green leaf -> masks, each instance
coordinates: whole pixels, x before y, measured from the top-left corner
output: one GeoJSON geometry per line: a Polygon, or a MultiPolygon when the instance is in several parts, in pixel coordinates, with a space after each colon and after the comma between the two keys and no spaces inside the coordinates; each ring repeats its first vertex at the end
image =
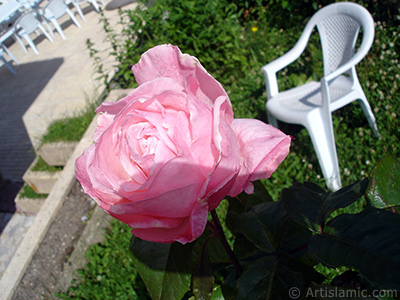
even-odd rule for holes
{"type": "Polygon", "coordinates": [[[374,285],[379,285],[380,288],[387,289],[400,289],[400,215],[386,211],[370,207],[358,214],[350,215],[339,215],[327,223],[324,233],[315,235],[310,239],[309,250],[310,254],[316,258],[325,265],[332,267],[347,266],[358,270],[374,285]]]}
{"type": "Polygon", "coordinates": [[[288,253],[292,256],[296,258],[302,258],[308,259],[308,251],[307,249],[309,240],[312,234],[312,232],[303,226],[289,218],[288,217],[288,221],[286,225],[286,233],[279,249],[280,253],[288,253]]]}
{"type": "Polygon", "coordinates": [[[257,252],[259,252],[259,248],[258,248],[245,237],[245,236],[241,234],[237,234],[235,238],[233,249],[234,253],[239,260],[241,260],[253,255],[257,252]]]}
{"type": "Polygon", "coordinates": [[[235,299],[239,300],[244,299],[290,299],[288,292],[291,288],[297,288],[302,291],[304,284],[301,273],[294,272],[286,266],[286,257],[278,258],[274,255],[258,259],[251,264],[247,266],[243,273],[237,281],[237,291],[235,299]]]}
{"type": "Polygon", "coordinates": [[[131,76],[130,72],[125,72],[123,75],[124,79],[128,81],[129,80],[131,76]]]}
{"type": "Polygon", "coordinates": [[[258,218],[254,211],[250,211],[239,215],[233,212],[227,215],[227,221],[228,227],[234,229],[231,231],[235,234],[241,233],[250,241],[260,249],[266,252],[273,252],[274,250],[268,238],[268,236],[264,230],[262,224],[258,218]]]}
{"type": "Polygon", "coordinates": [[[154,299],[181,299],[184,294],[189,290],[193,267],[192,252],[194,243],[183,245],[176,242],[171,244],[155,243],[142,240],[136,237],[132,237],[130,248],[133,255],[133,261],[134,265],[144,282],[153,300],[154,299]]]}
{"type": "Polygon", "coordinates": [[[253,182],[254,188],[254,193],[250,194],[250,195],[244,192],[233,198],[228,197],[230,205],[229,206],[229,211],[234,211],[240,214],[241,213],[248,210],[252,207],[258,204],[266,202],[274,202],[265,187],[260,180],[253,182]]]}
{"type": "Polygon", "coordinates": [[[393,206],[400,205],[400,162],[396,159],[389,156],[384,158],[377,164],[372,173],[372,178],[369,186],[367,195],[373,206],[380,208],[384,208],[393,206]]]}
{"type": "Polygon", "coordinates": [[[287,220],[286,214],[281,207],[281,202],[264,202],[253,207],[248,211],[241,214],[240,215],[233,211],[228,213],[227,220],[228,227],[235,233],[239,233],[243,235],[257,247],[265,252],[274,252],[278,251],[281,241],[285,234],[285,224],[287,220]]]}
{"type": "Polygon", "coordinates": [[[213,270],[209,259],[208,252],[208,244],[207,242],[203,244],[202,250],[197,260],[192,279],[193,292],[195,299],[199,299],[204,300],[211,299],[213,292],[213,287],[215,279],[214,280],[213,270]]]}
{"type": "Polygon", "coordinates": [[[298,183],[294,183],[292,187],[288,189],[284,189],[281,194],[281,199],[284,209],[288,212],[289,216],[304,226],[309,228],[314,231],[319,232],[324,225],[326,220],[332,212],[340,208],[344,208],[354,202],[364,194],[367,186],[367,180],[358,181],[337,191],[334,193],[326,191],[314,183],[308,182],[302,184],[298,183]]]}
{"type": "Polygon", "coordinates": [[[225,298],[223,294],[221,286],[218,286],[214,288],[211,298],[211,300],[225,300],[225,298]]]}

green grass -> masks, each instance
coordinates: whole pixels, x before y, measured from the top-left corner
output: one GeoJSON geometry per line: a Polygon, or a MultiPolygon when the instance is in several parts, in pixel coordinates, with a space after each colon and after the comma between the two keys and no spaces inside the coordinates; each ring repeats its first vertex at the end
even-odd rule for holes
{"type": "Polygon", "coordinates": [[[86,107],[80,111],[76,111],[66,115],[62,118],[56,120],[50,124],[45,135],[42,138],[42,143],[58,142],[79,141],[82,137],[95,116],[96,115],[95,110],[98,105],[103,102],[105,98],[108,94],[108,91],[104,91],[102,94],[86,95],[87,103],[86,107]]]}
{"type": "Polygon", "coordinates": [[[88,110],[76,116],[72,117],[68,117],[63,119],[57,120],[50,125],[47,132],[42,139],[42,143],[54,142],[63,141],[79,141],[90,124],[95,114],[93,110],[88,110]]]}
{"type": "Polygon", "coordinates": [[[37,163],[35,164],[31,170],[33,171],[44,172],[55,172],[60,171],[64,168],[57,166],[49,166],[39,155],[37,163]]]}
{"type": "Polygon", "coordinates": [[[47,196],[47,194],[39,194],[34,191],[30,186],[26,185],[24,185],[19,193],[20,197],[24,198],[35,199],[39,199],[46,198],[47,196]]]}

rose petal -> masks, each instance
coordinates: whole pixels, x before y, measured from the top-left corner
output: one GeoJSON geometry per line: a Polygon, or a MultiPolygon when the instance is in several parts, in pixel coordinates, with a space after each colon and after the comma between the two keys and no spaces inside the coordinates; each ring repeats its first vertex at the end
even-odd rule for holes
{"type": "Polygon", "coordinates": [[[235,119],[232,124],[232,128],[235,132],[238,139],[241,159],[241,169],[237,178],[235,184],[230,193],[232,197],[244,190],[248,193],[253,193],[251,181],[262,179],[269,178],[279,165],[285,158],[289,152],[291,138],[290,137],[274,127],[258,120],[250,119],[235,119]]]}
{"type": "Polygon", "coordinates": [[[77,178],[80,182],[85,192],[91,196],[97,203],[101,207],[104,209],[109,209],[110,205],[117,203],[123,203],[123,200],[121,196],[114,194],[113,190],[109,184],[104,185],[105,180],[102,180],[102,182],[97,182],[95,178],[91,174],[91,167],[95,151],[95,145],[90,146],[81,156],[77,158],[76,162],[76,166],[75,173],[77,178]],[[102,199],[107,199],[107,202],[106,202],[102,199]]]}
{"type": "Polygon", "coordinates": [[[183,244],[189,243],[201,236],[204,231],[207,222],[208,212],[209,211],[207,203],[203,203],[195,206],[190,216],[182,220],[181,225],[174,228],[150,228],[146,229],[142,228],[133,228],[132,233],[138,237],[150,241],[162,243],[171,243],[177,241],[183,244]]]}
{"type": "MultiPolygon", "coordinates": [[[[205,177],[197,165],[192,163],[188,158],[182,157],[175,157],[163,165],[155,175],[150,177],[143,187],[145,187],[147,191],[146,196],[148,198],[157,196],[167,191],[177,189],[190,184],[199,183],[204,183],[205,177]]],[[[193,195],[181,195],[182,201],[186,201],[186,198],[191,199],[193,195]]],[[[196,194],[196,199],[200,198],[204,195],[196,194]]]]}
{"type": "MultiPolygon", "coordinates": [[[[209,74],[195,57],[186,54],[182,54],[178,47],[167,44],[154,47],[144,53],[138,63],[132,67],[132,71],[139,86],[145,83],[153,80],[157,78],[171,78],[189,91],[196,91],[196,98],[200,101],[206,101],[207,106],[214,102],[218,97],[223,96],[229,99],[227,94],[222,85],[209,74]],[[196,85],[194,89],[193,83],[196,85]]],[[[229,124],[233,119],[233,113],[231,105],[229,101],[224,104],[222,116],[229,124]]]]}
{"type": "MultiPolygon", "coordinates": [[[[194,207],[197,203],[197,195],[201,189],[203,183],[193,183],[168,191],[153,197],[146,197],[144,200],[121,204],[113,206],[109,209],[110,213],[117,215],[150,215],[154,217],[166,218],[170,218],[174,219],[179,218],[184,218],[190,215],[194,207]]],[[[135,224],[136,220],[131,220],[131,224],[135,224]]],[[[132,227],[136,227],[138,225],[132,225],[132,227]]]]}
{"type": "Polygon", "coordinates": [[[211,108],[203,103],[198,101],[193,97],[189,95],[188,100],[188,105],[190,113],[190,122],[192,137],[192,141],[190,150],[193,160],[200,163],[200,167],[204,174],[208,176],[214,168],[219,158],[219,152],[213,142],[213,126],[212,117],[213,117],[211,108]]]}

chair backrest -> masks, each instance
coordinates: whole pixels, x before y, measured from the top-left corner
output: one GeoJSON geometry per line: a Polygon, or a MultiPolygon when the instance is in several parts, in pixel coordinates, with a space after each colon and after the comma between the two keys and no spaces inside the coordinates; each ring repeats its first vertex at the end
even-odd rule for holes
{"type": "Polygon", "coordinates": [[[44,10],[48,9],[55,18],[57,19],[64,15],[66,12],[67,5],[65,4],[64,0],[52,0],[45,6],[44,10]]]}
{"type": "Polygon", "coordinates": [[[18,0],[19,3],[27,10],[29,10],[33,8],[37,7],[37,5],[35,1],[31,0],[18,0]]]}
{"type": "Polygon", "coordinates": [[[38,27],[39,21],[37,18],[37,14],[36,11],[31,11],[22,15],[16,22],[14,26],[15,26],[17,32],[19,27],[23,28],[25,32],[29,35],[35,31],[38,27]]]}
{"type": "Polygon", "coordinates": [[[315,13],[306,26],[313,29],[316,26],[320,35],[323,56],[324,68],[324,75],[328,75],[344,64],[354,56],[357,39],[361,28],[362,28],[362,41],[360,46],[357,50],[362,58],[367,54],[373,42],[374,36],[374,22],[372,17],[368,11],[360,5],[349,2],[339,2],[327,6],[315,13]]]}

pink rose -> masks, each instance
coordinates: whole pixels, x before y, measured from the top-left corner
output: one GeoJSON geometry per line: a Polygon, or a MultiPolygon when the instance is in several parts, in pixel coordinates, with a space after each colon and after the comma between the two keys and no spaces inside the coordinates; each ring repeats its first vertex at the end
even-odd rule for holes
{"type": "Polygon", "coordinates": [[[167,243],[178,241],[184,244],[197,238],[204,232],[209,212],[216,208],[226,195],[235,196],[244,190],[248,193],[253,193],[252,181],[270,176],[287,155],[290,147],[290,138],[277,129],[258,120],[246,119],[234,119],[230,101],[224,89],[202,66],[197,59],[181,52],[177,47],[170,45],[161,45],[148,50],[132,69],[139,86],[127,96],[115,103],[104,103],[95,111],[99,114],[98,127],[94,135],[95,143],[76,160],[76,176],[87,193],[109,214],[130,226],[134,235],[148,241],[167,243]]]}

